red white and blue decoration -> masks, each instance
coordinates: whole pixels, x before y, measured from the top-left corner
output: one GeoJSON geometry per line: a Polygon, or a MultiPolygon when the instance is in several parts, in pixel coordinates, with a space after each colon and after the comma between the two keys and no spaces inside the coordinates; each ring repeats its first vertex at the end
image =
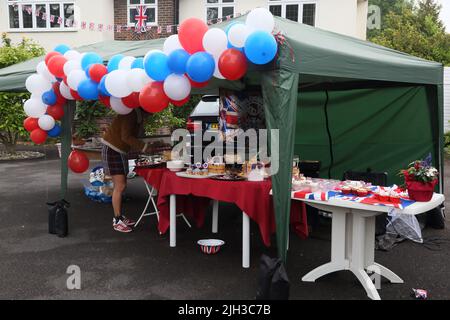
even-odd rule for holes
{"type": "MultiPolygon", "coordinates": [[[[241,79],[246,74],[249,64],[263,65],[269,63],[275,58],[278,48],[277,41],[272,33],[274,28],[274,18],[266,8],[256,8],[249,13],[245,23],[237,22],[230,24],[225,31],[218,28],[210,28],[201,19],[191,18],[181,22],[178,35],[172,35],[165,40],[162,50],[151,50],[142,58],[119,55],[110,57],[106,66],[103,58],[95,52],[80,53],[64,45],[59,45],[45,56],[45,60],[39,63],[36,73],[26,79],[26,88],[32,94],[30,99],[25,102],[24,109],[28,117],[23,126],[30,132],[31,140],[37,144],[44,143],[47,137],[57,137],[61,131],[59,120],[63,117],[66,100],[98,100],[119,114],[129,114],[134,108],[141,107],[148,112],[153,113],[162,111],[171,103],[176,106],[181,106],[189,101],[192,87],[199,88],[206,86],[212,78],[235,80],[241,79]]],[[[146,25],[145,6],[140,6],[137,17],[137,27],[146,25]]]]}
{"type": "Polygon", "coordinates": [[[147,26],[146,28],[147,20],[148,16],[146,15],[147,7],[143,5],[139,5],[136,10],[138,14],[135,17],[136,22],[135,27],[135,31],[138,33],[142,33],[147,31],[147,26]]]}

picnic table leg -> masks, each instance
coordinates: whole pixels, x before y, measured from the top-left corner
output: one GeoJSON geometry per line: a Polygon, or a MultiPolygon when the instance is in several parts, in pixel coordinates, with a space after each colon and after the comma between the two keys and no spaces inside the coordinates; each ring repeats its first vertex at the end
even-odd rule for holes
{"type": "MultiPolygon", "coordinates": [[[[350,269],[358,279],[366,291],[368,297],[374,300],[381,300],[377,289],[369,276],[365,270],[365,265],[367,257],[365,252],[367,248],[366,244],[367,234],[365,233],[372,233],[371,230],[366,230],[366,219],[363,215],[356,213],[352,214],[353,221],[352,244],[352,255],[350,261],[350,269]]],[[[373,238],[374,236],[374,229],[373,231],[373,238]]],[[[375,241],[372,238],[371,241],[375,241]]]]}
{"type": "Polygon", "coordinates": [[[171,193],[170,198],[170,247],[176,247],[176,218],[177,220],[176,213],[176,195],[171,193]]]}
{"type": "Polygon", "coordinates": [[[244,212],[243,213],[243,220],[242,247],[242,264],[243,268],[249,268],[250,266],[250,219],[248,215],[244,212]]]}
{"type": "Polygon", "coordinates": [[[219,201],[215,200],[213,200],[213,206],[212,223],[212,233],[218,233],[218,217],[219,201]]]}
{"type": "Polygon", "coordinates": [[[374,263],[375,241],[375,231],[376,219],[375,215],[366,218],[366,251],[365,249],[366,259],[365,264],[367,272],[373,272],[388,279],[392,283],[404,283],[402,279],[397,275],[393,272],[387,268],[375,262],[374,263]]]}
{"type": "Polygon", "coordinates": [[[347,220],[347,214],[345,210],[337,208],[333,210],[332,221],[332,232],[331,249],[331,261],[314,269],[304,276],[303,275],[302,281],[307,282],[315,282],[315,280],[327,274],[342,270],[348,270],[349,266],[349,262],[346,256],[346,242],[349,238],[348,231],[352,232],[346,228],[347,220]]]}

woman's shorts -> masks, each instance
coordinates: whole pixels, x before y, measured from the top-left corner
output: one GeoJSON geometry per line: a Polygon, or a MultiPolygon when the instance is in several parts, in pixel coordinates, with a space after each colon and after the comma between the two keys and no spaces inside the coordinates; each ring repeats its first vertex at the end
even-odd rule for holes
{"type": "Polygon", "coordinates": [[[102,158],[105,174],[110,176],[117,175],[127,175],[129,171],[128,159],[127,155],[118,152],[106,145],[103,145],[102,152],[102,158]]]}

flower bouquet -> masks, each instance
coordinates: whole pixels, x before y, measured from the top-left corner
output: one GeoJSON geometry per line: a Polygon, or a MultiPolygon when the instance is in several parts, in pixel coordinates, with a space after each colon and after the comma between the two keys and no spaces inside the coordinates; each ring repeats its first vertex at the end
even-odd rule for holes
{"type": "Polygon", "coordinates": [[[408,191],[409,196],[412,200],[424,202],[431,200],[434,190],[435,186],[438,181],[438,177],[439,173],[437,169],[432,166],[431,153],[423,160],[417,160],[409,164],[408,169],[400,171],[400,175],[404,176],[406,188],[408,191]]]}

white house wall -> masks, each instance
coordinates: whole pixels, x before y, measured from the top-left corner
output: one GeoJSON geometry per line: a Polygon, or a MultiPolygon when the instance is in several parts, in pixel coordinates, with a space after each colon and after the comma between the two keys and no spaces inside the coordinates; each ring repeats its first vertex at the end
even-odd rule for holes
{"type": "MultiPolygon", "coordinates": [[[[43,46],[47,50],[51,50],[57,45],[63,43],[73,47],[114,39],[114,33],[111,31],[105,31],[101,32],[97,31],[82,30],[72,31],[50,31],[22,32],[14,31],[9,29],[9,22],[7,0],[0,0],[0,33],[7,32],[8,36],[15,42],[19,42],[24,37],[33,39],[43,46]]],[[[113,0],[76,0],[72,1],[66,0],[65,2],[74,2],[79,9],[79,18],[82,21],[101,23],[105,25],[110,25],[114,24],[114,15],[113,0]]]]}
{"type": "MultiPolygon", "coordinates": [[[[300,1],[292,0],[292,2],[316,3],[316,27],[335,32],[363,39],[366,39],[367,14],[368,4],[368,0],[298,0],[300,1]]],[[[206,20],[206,0],[180,0],[180,22],[190,17],[195,17],[206,20]]],[[[257,7],[268,7],[269,0],[235,0],[235,13],[243,13],[257,7]]]]}

